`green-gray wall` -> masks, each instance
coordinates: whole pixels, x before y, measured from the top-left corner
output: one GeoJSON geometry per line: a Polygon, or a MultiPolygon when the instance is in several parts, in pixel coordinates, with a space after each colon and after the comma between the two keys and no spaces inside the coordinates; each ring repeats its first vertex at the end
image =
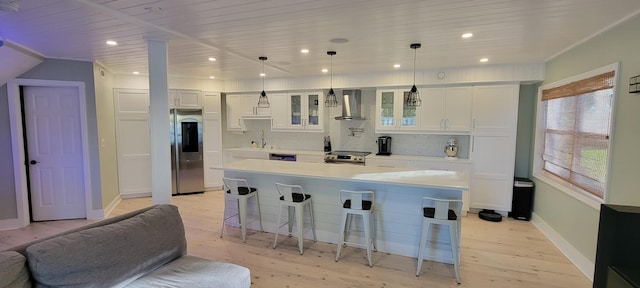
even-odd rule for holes
{"type": "Polygon", "coordinates": [[[3,85],[0,89],[0,136],[0,158],[3,161],[0,161],[0,220],[15,219],[18,217],[17,212],[14,174],[13,167],[13,161],[11,141],[11,132],[10,128],[8,108],[7,86],[3,85]]]}
{"type": "Polygon", "coordinates": [[[514,175],[517,177],[522,177],[529,178],[531,175],[530,166],[531,168],[531,153],[533,137],[533,131],[535,127],[534,122],[535,116],[534,114],[537,95],[537,90],[540,84],[524,84],[520,86],[519,100],[518,117],[517,130],[515,168],[514,175]]]}
{"type": "MultiPolygon", "coordinates": [[[[640,146],[640,130],[637,125],[640,121],[640,94],[628,94],[630,77],[640,74],[640,65],[638,27],[640,27],[640,16],[636,16],[548,61],[545,68],[546,72],[544,84],[553,82],[576,75],[616,62],[620,63],[619,79],[617,87],[612,144],[613,149],[607,203],[640,206],[640,194],[637,187],[638,170],[637,165],[640,161],[638,150],[640,146]]],[[[588,259],[595,262],[599,215],[599,211],[540,181],[536,181],[534,212],[538,216],[588,259]]]]}
{"type": "Polygon", "coordinates": [[[96,107],[97,127],[100,144],[100,167],[102,200],[102,208],[108,208],[120,195],[119,190],[117,163],[115,117],[113,91],[114,83],[114,76],[108,71],[94,63],[94,76],[96,103],[96,107]]]}

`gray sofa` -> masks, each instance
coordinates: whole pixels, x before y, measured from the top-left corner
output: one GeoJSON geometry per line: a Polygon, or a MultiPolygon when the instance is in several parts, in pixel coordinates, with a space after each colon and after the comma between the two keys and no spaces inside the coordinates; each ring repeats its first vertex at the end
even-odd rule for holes
{"type": "Polygon", "coordinates": [[[186,255],[186,241],[183,223],[177,207],[172,205],[156,205],[111,218],[63,233],[31,242],[0,253],[0,287],[226,287],[250,287],[251,282],[249,269],[238,265],[218,262],[197,257],[186,255]]]}

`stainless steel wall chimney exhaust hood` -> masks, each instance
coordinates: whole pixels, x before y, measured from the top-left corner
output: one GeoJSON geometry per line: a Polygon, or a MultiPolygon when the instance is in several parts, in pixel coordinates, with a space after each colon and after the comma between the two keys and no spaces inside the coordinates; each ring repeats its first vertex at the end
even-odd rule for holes
{"type": "Polygon", "coordinates": [[[334,118],[337,120],[365,120],[365,118],[361,117],[361,90],[342,90],[343,97],[342,106],[342,115],[334,118]]]}

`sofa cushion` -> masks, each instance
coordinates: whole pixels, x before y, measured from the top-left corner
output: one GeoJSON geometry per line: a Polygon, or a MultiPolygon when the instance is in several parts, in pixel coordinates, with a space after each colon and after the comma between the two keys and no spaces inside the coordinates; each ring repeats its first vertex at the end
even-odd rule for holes
{"type": "Polygon", "coordinates": [[[125,287],[130,288],[155,287],[213,287],[236,288],[249,288],[251,284],[250,270],[245,267],[234,264],[217,262],[193,256],[187,255],[173,261],[165,265],[149,274],[134,281],[125,287]]]}
{"type": "Polygon", "coordinates": [[[127,219],[115,223],[76,232],[50,239],[32,245],[26,248],[28,262],[32,276],[38,286],[91,287],[121,287],[141,276],[148,273],[186,253],[186,242],[184,228],[177,207],[170,205],[159,205],[153,208],[127,219]]]}
{"type": "Polygon", "coordinates": [[[29,272],[26,262],[26,258],[20,253],[13,251],[0,252],[0,287],[14,288],[31,287],[29,272]]]}

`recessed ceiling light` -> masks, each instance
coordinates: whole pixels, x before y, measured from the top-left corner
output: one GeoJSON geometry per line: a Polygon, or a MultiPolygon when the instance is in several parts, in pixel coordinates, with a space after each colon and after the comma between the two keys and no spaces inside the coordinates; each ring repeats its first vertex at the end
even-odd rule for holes
{"type": "Polygon", "coordinates": [[[303,49],[302,48],[301,53],[305,54],[309,53],[309,50],[307,49],[303,49]]]}
{"type": "Polygon", "coordinates": [[[116,41],[112,40],[107,40],[106,43],[107,45],[114,46],[118,45],[118,43],[116,41]]]}
{"type": "Polygon", "coordinates": [[[395,68],[399,68],[402,66],[399,64],[394,64],[393,67],[395,68]]]}
{"type": "Polygon", "coordinates": [[[260,73],[261,78],[262,77],[265,77],[267,75],[264,73],[260,73]]]}
{"type": "Polygon", "coordinates": [[[328,71],[328,69],[324,68],[320,71],[323,73],[327,73],[328,71]]]}
{"type": "Polygon", "coordinates": [[[334,38],[329,40],[331,41],[329,42],[336,44],[340,44],[347,43],[349,40],[345,38],[334,38]]]}
{"type": "Polygon", "coordinates": [[[215,76],[209,76],[209,79],[215,79],[215,76]]]}
{"type": "Polygon", "coordinates": [[[471,38],[473,37],[473,33],[464,33],[463,35],[462,33],[462,38],[469,39],[467,38],[471,38]]]}
{"type": "Polygon", "coordinates": [[[211,61],[215,61],[218,60],[214,57],[209,57],[208,60],[211,61]]]}
{"type": "Polygon", "coordinates": [[[141,73],[137,71],[133,71],[134,76],[135,75],[139,75],[141,73]]]}
{"type": "Polygon", "coordinates": [[[490,60],[487,58],[482,58],[481,57],[480,62],[487,62],[490,60]]]}

